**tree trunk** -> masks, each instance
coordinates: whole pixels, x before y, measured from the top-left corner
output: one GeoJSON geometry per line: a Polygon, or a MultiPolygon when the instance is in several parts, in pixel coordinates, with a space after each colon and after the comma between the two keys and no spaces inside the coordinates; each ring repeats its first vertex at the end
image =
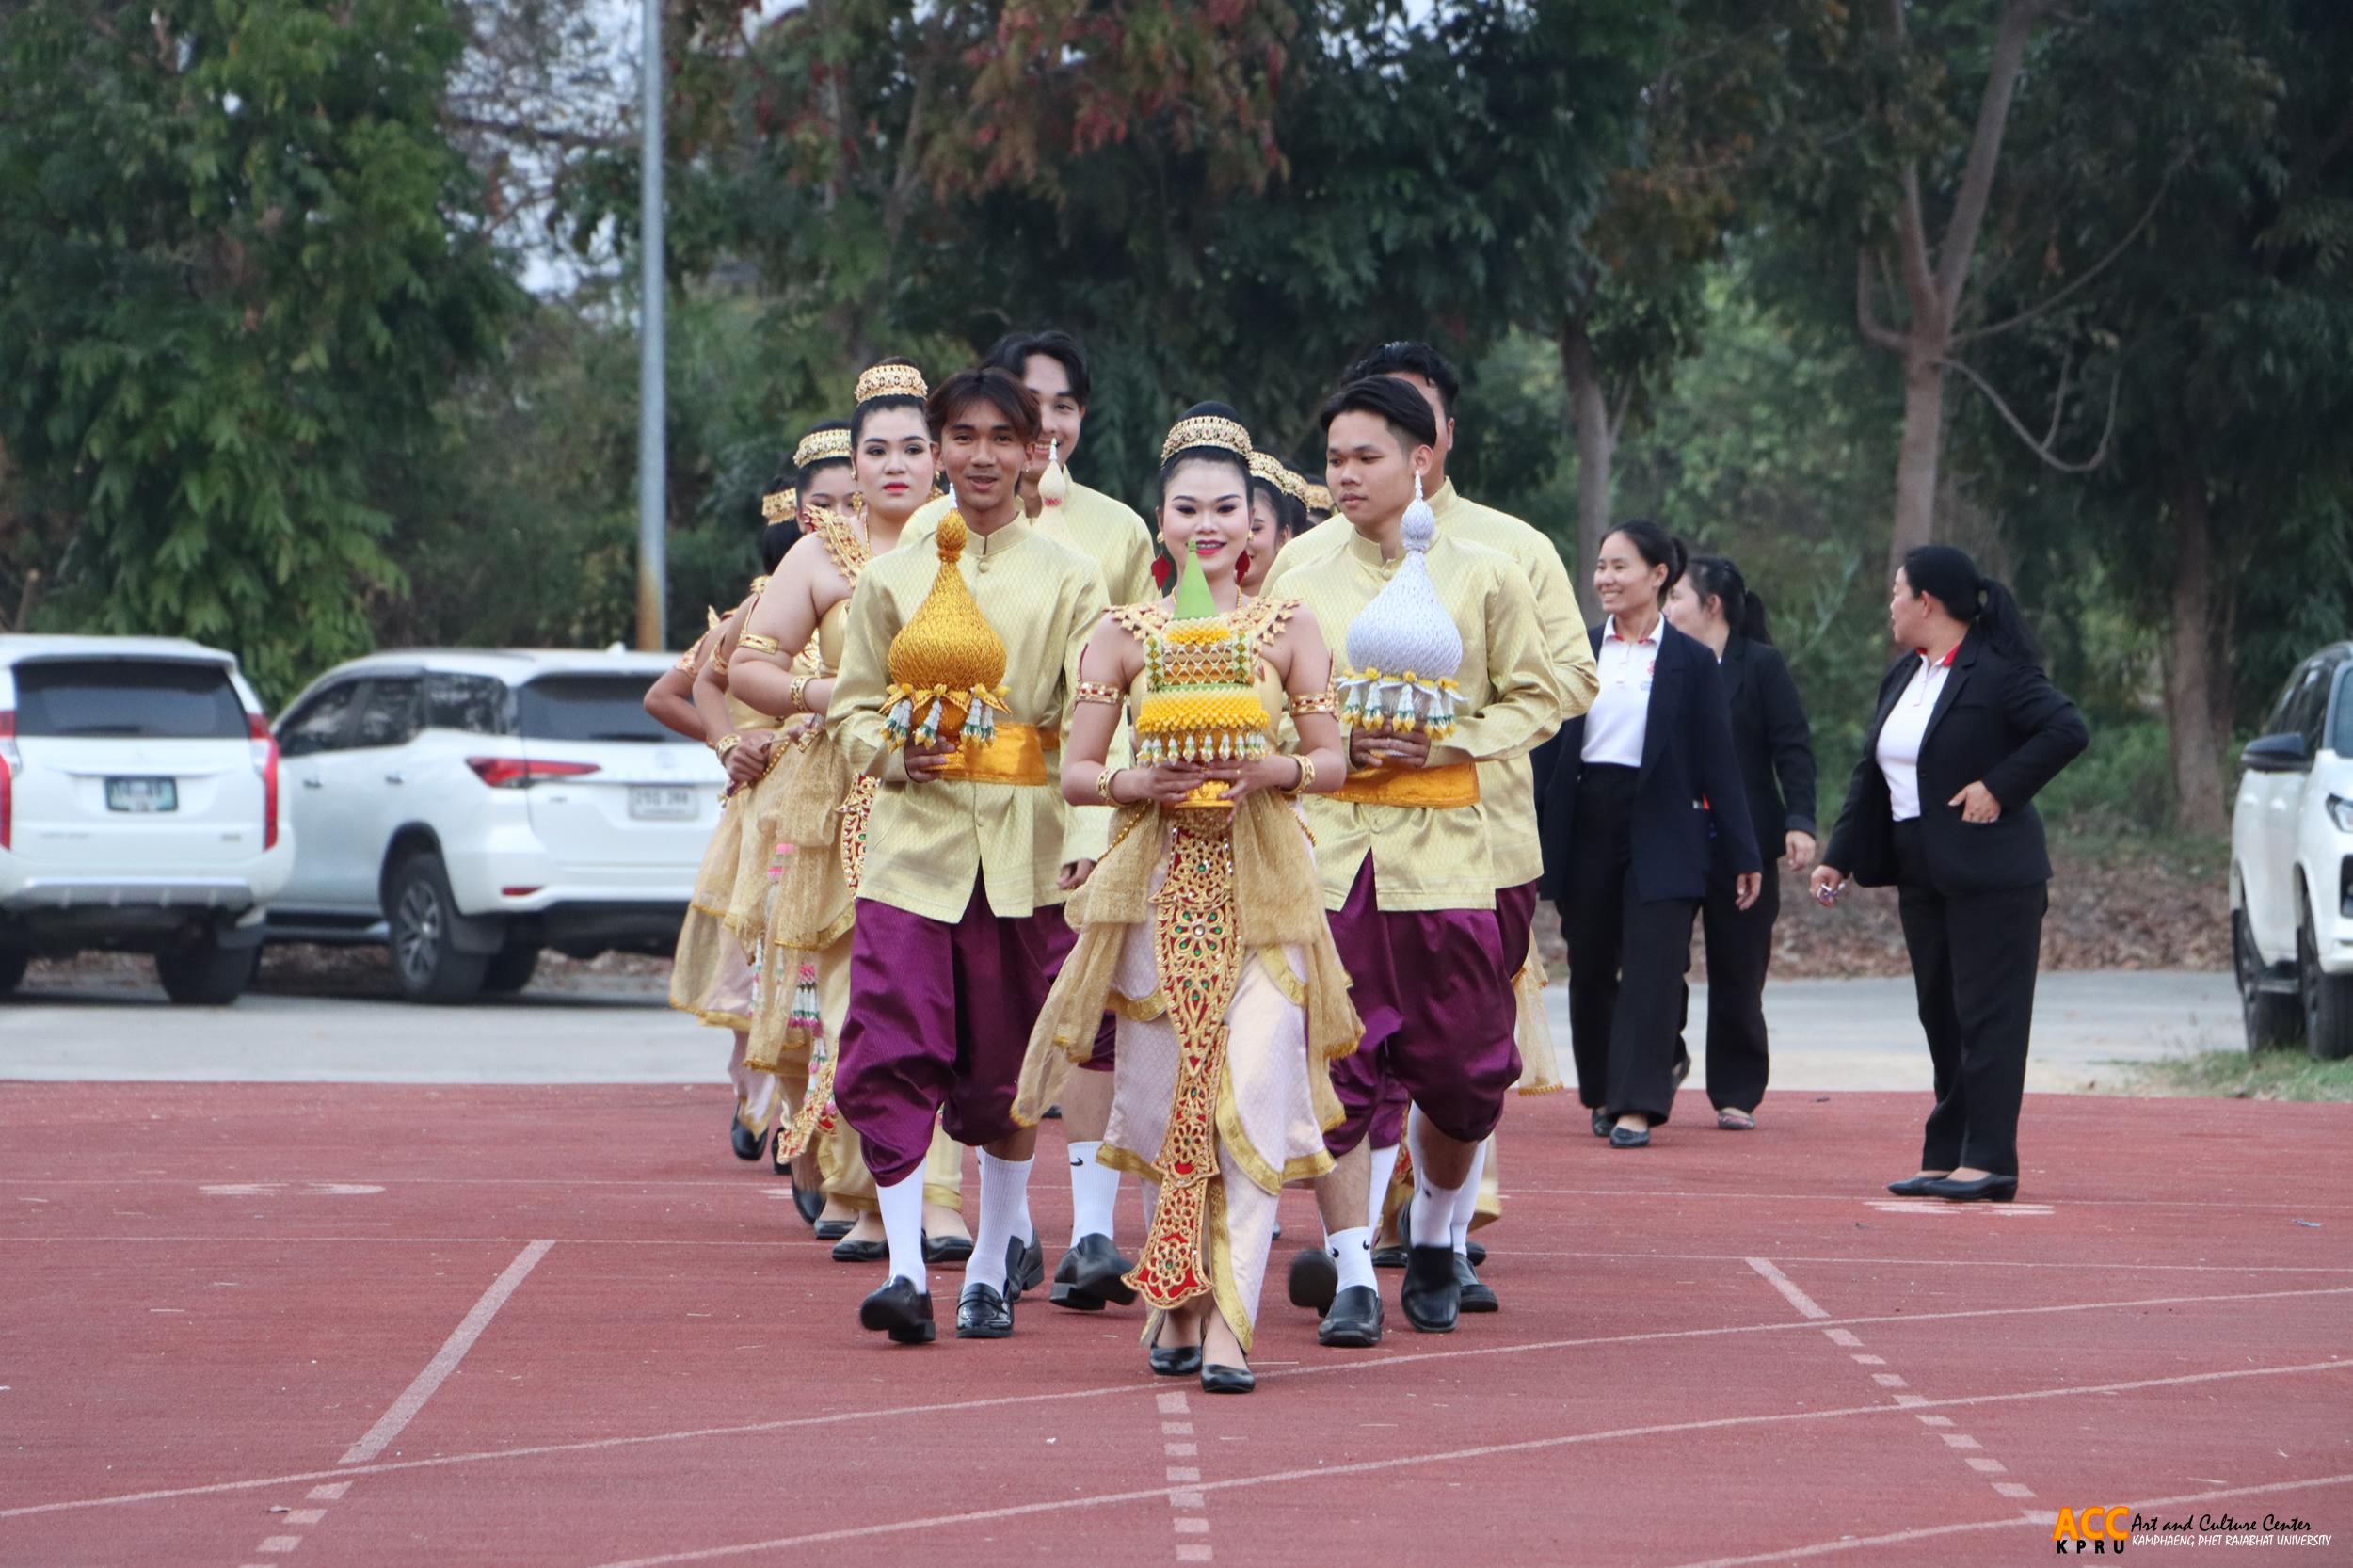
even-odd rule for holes
{"type": "Polygon", "coordinates": [[[1907,356],[1904,413],[1897,479],[1897,494],[1888,568],[1890,579],[1911,551],[1932,542],[1941,456],[1944,377],[1937,361],[1945,345],[1940,340],[1932,348],[1918,343],[1916,327],[1913,348],[1907,356]]]}
{"type": "Polygon", "coordinates": [[[2164,668],[2169,759],[2174,789],[2173,828],[2185,834],[2219,836],[2228,831],[2228,811],[2218,737],[2228,735],[2229,716],[2220,704],[2221,688],[2215,664],[2217,600],[2228,596],[2217,594],[2209,500],[2202,475],[2191,471],[2178,475],[2169,487],[2175,545],[2170,600],[2171,621],[2164,668]]]}
{"type": "Polygon", "coordinates": [[[1581,608],[1589,623],[1600,616],[1599,606],[1591,583],[1591,568],[1610,527],[1611,472],[1614,446],[1607,401],[1595,365],[1584,316],[1580,313],[1564,321],[1560,333],[1560,351],[1568,397],[1568,420],[1578,452],[1577,522],[1577,558],[1570,564],[1581,608]]]}

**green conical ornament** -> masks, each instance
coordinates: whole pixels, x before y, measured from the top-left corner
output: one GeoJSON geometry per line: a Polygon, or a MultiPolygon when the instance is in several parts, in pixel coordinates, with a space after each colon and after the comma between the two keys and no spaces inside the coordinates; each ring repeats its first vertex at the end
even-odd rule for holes
{"type": "Polygon", "coordinates": [[[1196,554],[1191,548],[1187,548],[1174,600],[1173,618],[1179,621],[1213,618],[1219,614],[1196,554]]]}

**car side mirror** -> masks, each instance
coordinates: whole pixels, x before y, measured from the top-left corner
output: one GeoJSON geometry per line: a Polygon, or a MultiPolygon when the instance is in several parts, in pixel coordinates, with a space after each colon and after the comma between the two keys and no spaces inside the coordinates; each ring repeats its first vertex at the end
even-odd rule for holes
{"type": "Polygon", "coordinates": [[[2250,771],[2262,773],[2281,773],[2308,771],[2313,761],[2302,735],[2291,732],[2263,737],[2249,744],[2242,752],[2242,761],[2250,771]]]}

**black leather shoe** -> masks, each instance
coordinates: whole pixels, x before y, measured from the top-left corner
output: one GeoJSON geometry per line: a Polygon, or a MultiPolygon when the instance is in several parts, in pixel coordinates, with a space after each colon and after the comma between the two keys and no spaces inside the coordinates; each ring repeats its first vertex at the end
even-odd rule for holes
{"type": "Polygon", "coordinates": [[[1148,1349],[1148,1358],[1151,1370],[1157,1375],[1174,1377],[1191,1376],[1202,1368],[1202,1351],[1199,1345],[1163,1349],[1156,1345],[1148,1349]]]}
{"type": "Polygon", "coordinates": [[[845,1240],[837,1242],[832,1248],[830,1255],[834,1261],[845,1263],[869,1263],[886,1260],[889,1255],[887,1240],[845,1240]]]}
{"type": "Polygon", "coordinates": [[[788,1174],[793,1206],[804,1222],[815,1226],[824,1208],[825,1201],[822,1191],[803,1190],[791,1181],[788,1174]]]}
{"type": "Polygon", "coordinates": [[[1600,1138],[1608,1138],[1612,1128],[1612,1119],[1604,1109],[1595,1109],[1591,1112],[1591,1128],[1593,1135],[1600,1138]]]}
{"type": "Polygon", "coordinates": [[[1328,1348],[1372,1348],[1382,1343],[1385,1313],[1378,1291],[1362,1286],[1339,1289],[1318,1329],[1318,1343],[1328,1348]]]}
{"type": "Polygon", "coordinates": [[[854,1222],[841,1220],[829,1220],[815,1222],[815,1238],[821,1241],[837,1241],[847,1236],[854,1227],[854,1222]]]}
{"type": "Polygon", "coordinates": [[[745,1127],[739,1116],[730,1112],[731,1147],[737,1159],[747,1161],[759,1160],[765,1143],[764,1135],[745,1127]]]}
{"type": "Polygon", "coordinates": [[[1471,1240],[1466,1242],[1466,1255],[1470,1262],[1475,1266],[1483,1265],[1487,1257],[1487,1249],[1479,1240],[1471,1240]]]}
{"type": "Polygon", "coordinates": [[[1110,1238],[1096,1233],[1085,1236],[1064,1256],[1056,1269],[1048,1304],[1080,1311],[1099,1311],[1107,1304],[1132,1304],[1137,1293],[1121,1279],[1135,1265],[1119,1254],[1110,1238]]]}
{"type": "Polygon", "coordinates": [[[1411,1248],[1404,1280],[1401,1288],[1401,1306],[1410,1324],[1417,1331],[1427,1333],[1449,1333],[1454,1330],[1460,1308],[1460,1293],[1454,1270],[1454,1254],[1449,1246],[1417,1246],[1411,1248]]]}
{"type": "Polygon", "coordinates": [[[1930,1183],[1945,1178],[1942,1176],[1916,1176],[1886,1183],[1887,1191],[1898,1196],[1921,1196],[1931,1195],[1930,1183]]]}
{"type": "Polygon", "coordinates": [[[1692,1064],[1688,1052],[1681,1052],[1673,1073],[1673,1086],[1674,1091],[1679,1091],[1690,1073],[1692,1064]]]}
{"type": "Polygon", "coordinates": [[[960,1264],[968,1260],[972,1252],[972,1240],[968,1237],[950,1237],[933,1238],[926,1234],[922,1245],[926,1263],[931,1265],[960,1264]]]}
{"type": "Polygon", "coordinates": [[[885,1333],[894,1342],[909,1344],[931,1343],[936,1337],[932,1299],[928,1292],[917,1290],[911,1281],[896,1275],[863,1300],[859,1311],[859,1323],[865,1329],[885,1333]]]}
{"type": "Polygon", "coordinates": [[[1499,1299],[1493,1288],[1479,1279],[1473,1265],[1464,1254],[1454,1254],[1453,1272],[1458,1290],[1459,1311],[1466,1313],[1492,1313],[1499,1311],[1499,1299]]]}
{"type": "Polygon", "coordinates": [[[1956,1202],[1986,1201],[1995,1203],[2009,1203],[2015,1198],[2019,1180],[2015,1176],[1990,1175],[1982,1177],[1962,1180],[1945,1176],[1922,1183],[1921,1191],[1927,1194],[1956,1202]]]}
{"type": "Polygon", "coordinates": [[[1008,1304],[1018,1300],[1025,1290],[1033,1289],[1044,1284],[1046,1278],[1042,1244],[1033,1235],[1026,1244],[1017,1238],[1009,1241],[1006,1257],[1006,1286],[1004,1296],[1008,1304]]]}
{"type": "Polygon", "coordinates": [[[1648,1128],[1637,1129],[1614,1126],[1609,1132],[1609,1142],[1612,1149],[1631,1149],[1647,1147],[1651,1141],[1651,1134],[1648,1128]]]}
{"type": "Polygon", "coordinates": [[[965,1287],[959,1300],[956,1318],[956,1336],[960,1338],[1002,1339],[1013,1336],[1014,1317],[1009,1301],[996,1289],[985,1285],[975,1284],[965,1287]]]}
{"type": "Polygon", "coordinates": [[[1402,1270],[1406,1265],[1409,1248],[1403,1242],[1376,1248],[1371,1252],[1371,1261],[1374,1268],[1382,1270],[1402,1270]]]}
{"type": "Polygon", "coordinates": [[[1295,1255],[1289,1269],[1288,1282],[1289,1298],[1294,1305],[1323,1314],[1331,1310],[1338,1288],[1337,1266],[1326,1248],[1305,1248],[1295,1255]]]}
{"type": "Polygon", "coordinates": [[[1246,1394],[1254,1391],[1256,1384],[1255,1374],[1248,1368],[1209,1363],[1200,1368],[1200,1385],[1205,1393],[1219,1394],[1246,1394]]]}

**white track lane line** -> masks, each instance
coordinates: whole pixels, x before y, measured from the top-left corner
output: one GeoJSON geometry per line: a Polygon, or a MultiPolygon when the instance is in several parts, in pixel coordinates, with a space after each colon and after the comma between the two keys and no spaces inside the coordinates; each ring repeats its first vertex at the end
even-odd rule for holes
{"type": "MultiPolygon", "coordinates": [[[[1549,1450],[1620,1439],[1896,1413],[1888,1404],[1707,1419],[1571,1434],[1208,1481],[1187,1490],[1213,1493],[1549,1450]]],[[[1041,1502],[863,1526],[600,1564],[598,1568],[657,1568],[967,1524],[1160,1498],[1179,1488],[1162,1487],[1041,1502]]],[[[1990,1404],[2132,1391],[2162,1386],[2301,1373],[2320,1369],[2353,1368],[2353,1360],[2302,1366],[2250,1368],[2102,1385],[1964,1397],[1937,1402],[1952,1405],[1990,1404]]],[[[2159,1506],[2183,1499],[2151,1499],[2145,1506],[2159,1506]]],[[[2023,1518],[1997,1522],[2006,1525],[2031,1522],[2023,1518]]],[[[1993,1528],[1992,1524],[1973,1524],[1961,1528],[1993,1528]]]]}
{"type": "MultiPolygon", "coordinates": [[[[344,1471],[323,1470],[1,1508],[0,1520],[91,1508],[127,1505],[375,1474],[624,1448],[643,1445],[755,1435],[796,1429],[1140,1394],[1149,1390],[1131,1382],[1091,1388],[1031,1392],[972,1400],[841,1411],[816,1416],[382,1462],[344,1471]]],[[[1348,1359],[1332,1365],[1267,1370],[1264,1379],[1365,1372],[1393,1366],[1536,1352],[1815,1330],[1821,1325],[1793,1319],[1769,1322],[1524,1343],[1518,1345],[1348,1359]]],[[[2353,1295],[2353,1286],[2292,1290],[2154,1298],[2018,1308],[1993,1308],[1847,1319],[1827,1326],[1917,1323],[2139,1307],[2353,1295]]],[[[2308,1364],[2289,1370],[2353,1369],[2353,1357],[2308,1364]]],[[[2052,1397],[2075,1391],[2062,1387],[2031,1397],[2052,1397]]],[[[2247,1373],[2198,1374],[2189,1381],[2247,1373]]],[[[1873,1406],[1858,1408],[1877,1414],[1893,1407],[1873,1406]]],[[[1937,1404],[1965,1404],[1969,1400],[1945,1400],[1937,1404]]],[[[1930,1402],[1916,1395],[1905,1397],[1924,1404],[1930,1402]]]]}
{"type": "Polygon", "coordinates": [[[1771,1262],[1764,1257],[1752,1256],[1744,1259],[1748,1266],[1769,1283],[1802,1317],[1812,1320],[1822,1320],[1833,1316],[1820,1306],[1771,1262]]]}
{"type": "MultiPolygon", "coordinates": [[[[1681,1565],[1681,1568],[1742,1568],[1747,1565],[1786,1561],[1865,1547],[1896,1544],[1963,1533],[2047,1526],[2051,1515],[2044,1513],[1919,1528],[1866,1537],[1854,1537],[1750,1555],[1715,1559],[1681,1565]]],[[[2137,1509],[2153,1509],[2353,1484],[2353,1473],[2307,1480],[2140,1499],[2127,1505],[2137,1509]]]]}
{"type": "Polygon", "coordinates": [[[376,1458],[404,1430],[454,1370],[517,1288],[556,1243],[550,1239],[532,1240],[485,1291],[427,1365],[363,1436],[342,1456],[339,1464],[361,1464],[376,1458]]]}

